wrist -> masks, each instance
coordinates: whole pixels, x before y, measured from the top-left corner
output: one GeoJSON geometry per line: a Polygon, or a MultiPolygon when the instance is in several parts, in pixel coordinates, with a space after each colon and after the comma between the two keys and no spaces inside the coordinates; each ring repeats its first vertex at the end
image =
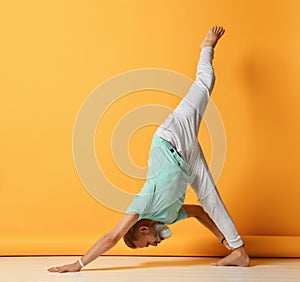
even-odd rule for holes
{"type": "Polygon", "coordinates": [[[82,267],[80,265],[78,261],[77,261],[73,264],[77,271],[80,271],[82,267]]]}
{"type": "Polygon", "coordinates": [[[85,265],[83,263],[81,258],[79,258],[76,262],[77,265],[79,269],[83,268],[85,265]]]}

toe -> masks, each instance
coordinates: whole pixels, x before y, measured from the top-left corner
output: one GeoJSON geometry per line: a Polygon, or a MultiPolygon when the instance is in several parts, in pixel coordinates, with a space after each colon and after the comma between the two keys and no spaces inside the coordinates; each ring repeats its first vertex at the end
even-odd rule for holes
{"type": "Polygon", "coordinates": [[[223,261],[223,259],[222,259],[220,260],[219,260],[210,264],[213,266],[224,266],[225,265],[223,261]]]}
{"type": "Polygon", "coordinates": [[[223,27],[220,27],[218,32],[218,36],[221,37],[223,35],[225,31],[223,27]]]}

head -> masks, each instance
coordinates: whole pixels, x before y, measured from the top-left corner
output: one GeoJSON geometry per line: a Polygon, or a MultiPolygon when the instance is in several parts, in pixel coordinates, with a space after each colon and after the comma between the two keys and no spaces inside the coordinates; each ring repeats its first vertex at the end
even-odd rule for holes
{"type": "MultiPolygon", "coordinates": [[[[126,245],[131,248],[142,248],[150,246],[156,246],[164,239],[161,235],[163,231],[169,230],[167,226],[159,222],[147,219],[141,219],[132,226],[129,230],[124,236],[123,238],[126,245]]],[[[169,234],[171,234],[170,230],[169,234]]],[[[172,236],[170,235],[167,237],[172,236]]]]}

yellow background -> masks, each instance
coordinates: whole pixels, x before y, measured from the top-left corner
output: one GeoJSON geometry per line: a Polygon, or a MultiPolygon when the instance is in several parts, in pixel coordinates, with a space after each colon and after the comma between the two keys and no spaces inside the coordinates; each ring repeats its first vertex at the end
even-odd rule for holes
{"type": "MultiPolygon", "coordinates": [[[[172,70],[194,78],[200,43],[209,28],[216,24],[226,27],[226,34],[216,49],[215,64],[217,81],[212,98],[221,113],[227,135],[227,156],[222,176],[217,184],[221,194],[241,234],[245,239],[249,254],[255,256],[300,256],[300,189],[299,167],[300,147],[299,121],[300,117],[300,60],[299,17],[300,1],[292,1],[196,1],[153,0],[111,1],[3,1],[0,13],[1,36],[0,69],[1,88],[0,117],[1,122],[0,155],[0,255],[45,254],[83,254],[96,239],[115,226],[122,214],[102,205],[90,196],[80,181],[74,165],[72,151],[72,132],[77,113],[85,99],[93,89],[108,79],[123,72],[140,68],[160,68],[172,70]]],[[[143,182],[125,175],[114,164],[109,145],[110,131],[125,113],[136,106],[156,103],[174,108],[179,100],[175,96],[157,91],[140,91],[127,96],[112,107],[98,127],[96,137],[96,150],[99,161],[113,183],[127,188],[129,192],[138,192],[143,182]]],[[[173,225],[174,237],[157,248],[135,251],[127,249],[121,241],[109,254],[204,255],[224,255],[222,247],[214,237],[194,220],[190,219],[173,225]]],[[[129,145],[131,157],[137,165],[145,166],[154,126],[148,126],[136,132],[129,145]]],[[[204,125],[200,133],[201,144],[209,162],[211,153],[209,133],[204,125]]],[[[190,190],[187,197],[188,204],[197,202],[190,190]]]]}

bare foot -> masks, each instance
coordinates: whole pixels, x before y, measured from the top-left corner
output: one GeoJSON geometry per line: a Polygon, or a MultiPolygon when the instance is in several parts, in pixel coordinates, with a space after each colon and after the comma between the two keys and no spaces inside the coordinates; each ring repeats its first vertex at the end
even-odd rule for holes
{"type": "Polygon", "coordinates": [[[234,250],[234,251],[224,258],[214,263],[211,264],[214,266],[241,266],[245,267],[250,266],[250,260],[243,246],[239,248],[234,250]]]}
{"type": "Polygon", "coordinates": [[[218,41],[222,36],[225,32],[225,30],[223,27],[219,26],[214,26],[214,27],[210,29],[206,37],[202,43],[201,43],[200,47],[203,48],[207,46],[215,47],[218,41]]]}

